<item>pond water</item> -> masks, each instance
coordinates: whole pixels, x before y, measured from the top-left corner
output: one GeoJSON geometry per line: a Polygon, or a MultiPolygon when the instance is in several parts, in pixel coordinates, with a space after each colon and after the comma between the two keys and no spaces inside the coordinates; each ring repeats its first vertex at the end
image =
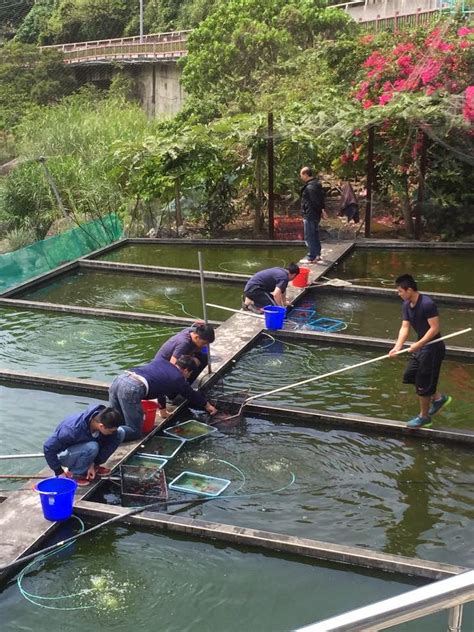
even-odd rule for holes
{"type": "MultiPolygon", "coordinates": [[[[369,295],[353,294],[346,292],[329,292],[325,290],[321,292],[312,292],[296,303],[296,308],[301,307],[317,311],[313,318],[323,317],[342,320],[345,326],[341,331],[345,334],[374,337],[387,338],[395,341],[401,324],[402,312],[401,307],[402,303],[394,291],[394,296],[390,298],[369,295]]],[[[464,306],[454,306],[438,302],[441,325],[443,334],[448,334],[474,325],[474,309],[464,306]]],[[[474,347],[474,332],[472,331],[446,343],[455,346],[474,347]]],[[[294,328],[289,312],[287,328],[294,328]]],[[[414,331],[411,336],[415,339],[414,331]]]]}
{"type": "Polygon", "coordinates": [[[194,269],[199,269],[198,258],[198,251],[202,253],[204,270],[248,274],[252,274],[264,268],[277,267],[284,267],[292,262],[296,262],[306,254],[304,244],[298,247],[281,245],[275,246],[259,246],[239,247],[232,245],[193,245],[185,242],[180,245],[170,244],[127,244],[96,258],[103,260],[124,263],[194,269]]]}
{"type": "MultiPolygon", "coordinates": [[[[291,417],[275,420],[265,416],[248,415],[233,428],[222,424],[219,432],[198,441],[186,444],[164,468],[168,482],[185,470],[231,480],[231,484],[220,497],[201,503],[192,502],[199,497],[170,489],[170,500],[183,499],[183,506],[168,506],[168,513],[322,540],[372,548],[390,553],[466,565],[474,564],[474,553],[466,550],[466,543],[474,539],[474,469],[471,449],[413,439],[402,439],[324,427],[295,424],[291,417]]],[[[111,483],[94,499],[120,503],[120,488],[111,483]]]]}
{"type": "MultiPolygon", "coordinates": [[[[116,273],[86,270],[74,273],[66,274],[36,290],[26,291],[15,297],[48,302],[102,308],[195,318],[202,318],[202,300],[199,280],[161,276],[137,275],[130,273],[116,273]]],[[[206,298],[207,302],[239,309],[244,285],[206,281],[206,298]]],[[[208,318],[223,321],[229,317],[229,312],[209,307],[208,318]]]]}
{"type": "Polygon", "coordinates": [[[0,309],[0,367],[15,370],[22,370],[59,376],[104,381],[111,380],[123,370],[151,361],[159,347],[181,327],[126,321],[119,321],[32,310],[0,309]]]}
{"type": "MultiPolygon", "coordinates": [[[[78,541],[75,546],[43,564],[40,571],[26,576],[22,585],[30,594],[50,596],[76,595],[70,598],[39,602],[52,607],[76,607],[75,611],[51,610],[30,604],[21,595],[16,584],[11,582],[0,596],[3,632],[46,632],[66,628],[72,632],[97,631],[129,632],[133,629],[143,632],[154,632],[158,629],[168,632],[239,632],[243,629],[253,632],[283,632],[385,598],[397,595],[419,586],[420,582],[395,575],[358,571],[349,566],[337,566],[310,561],[304,562],[289,558],[216,544],[170,537],[119,526],[104,529],[78,541]]],[[[402,632],[445,632],[447,614],[439,614],[395,628],[402,632]]],[[[69,535],[74,520],[63,528],[63,535],[69,535]]],[[[464,622],[468,627],[471,613],[466,611],[464,622]]]]}
{"type": "Polygon", "coordinates": [[[395,279],[399,275],[407,273],[412,274],[417,281],[420,291],[427,292],[439,292],[470,295],[474,295],[474,286],[471,273],[474,263],[474,250],[410,249],[370,249],[356,247],[355,251],[345,258],[330,271],[329,277],[350,280],[353,284],[389,287],[393,287],[395,279]]]}
{"type": "MultiPolygon", "coordinates": [[[[62,419],[73,412],[80,411],[98,400],[80,395],[69,395],[57,393],[51,391],[27,389],[7,386],[0,384],[0,454],[42,453],[43,443],[62,419]]],[[[41,457],[36,459],[5,460],[0,462],[0,473],[34,474],[46,466],[45,460],[41,457]]],[[[2,481],[1,488],[22,487],[20,482],[2,481]]]]}
{"type": "MultiPolygon", "coordinates": [[[[318,381],[262,398],[257,401],[275,406],[290,406],[346,413],[356,413],[375,417],[405,421],[416,415],[418,411],[414,387],[400,383],[407,359],[403,357],[387,359],[318,381]]],[[[250,388],[252,394],[263,393],[282,386],[292,384],[317,375],[323,374],[382,355],[381,350],[366,350],[339,346],[319,345],[308,342],[281,341],[265,334],[257,345],[238,359],[235,365],[223,378],[224,388],[230,392],[250,388]]],[[[446,360],[442,364],[439,386],[441,392],[450,394],[454,401],[434,418],[434,425],[441,427],[454,427],[472,429],[472,411],[474,407],[474,392],[472,388],[474,377],[474,363],[446,360]]]]}

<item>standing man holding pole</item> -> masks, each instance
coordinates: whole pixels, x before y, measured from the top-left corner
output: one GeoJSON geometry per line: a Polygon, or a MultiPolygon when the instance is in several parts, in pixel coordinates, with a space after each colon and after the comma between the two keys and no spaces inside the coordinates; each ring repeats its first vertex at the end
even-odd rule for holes
{"type": "Polygon", "coordinates": [[[403,301],[402,312],[402,323],[395,346],[388,354],[392,357],[401,350],[409,335],[411,325],[418,335],[418,340],[410,346],[408,350],[411,356],[403,377],[403,384],[414,384],[419,401],[420,411],[418,415],[408,421],[407,426],[411,428],[428,427],[432,425],[431,417],[451,402],[452,398],[437,391],[437,386],[441,365],[445,355],[445,342],[440,342],[428,345],[428,343],[441,337],[440,330],[440,322],[436,305],[430,297],[419,292],[414,278],[407,273],[396,278],[396,285],[398,294],[403,301]]]}
{"type": "Polygon", "coordinates": [[[307,264],[318,263],[324,265],[324,262],[321,256],[321,246],[319,234],[319,225],[322,217],[327,220],[327,215],[325,209],[325,197],[321,184],[314,174],[311,168],[306,166],[301,169],[300,174],[300,178],[303,183],[301,191],[301,213],[303,218],[304,228],[304,238],[308,251],[307,256],[298,262],[307,264]]]}

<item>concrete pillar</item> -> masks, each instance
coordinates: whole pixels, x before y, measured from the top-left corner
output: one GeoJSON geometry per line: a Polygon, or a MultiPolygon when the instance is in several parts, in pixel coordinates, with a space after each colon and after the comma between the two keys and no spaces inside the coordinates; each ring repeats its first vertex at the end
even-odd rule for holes
{"type": "Polygon", "coordinates": [[[185,94],[180,82],[180,76],[181,72],[174,60],[169,62],[149,63],[134,67],[134,74],[137,81],[140,100],[143,108],[149,117],[170,116],[176,114],[181,108],[185,99],[185,94]]]}

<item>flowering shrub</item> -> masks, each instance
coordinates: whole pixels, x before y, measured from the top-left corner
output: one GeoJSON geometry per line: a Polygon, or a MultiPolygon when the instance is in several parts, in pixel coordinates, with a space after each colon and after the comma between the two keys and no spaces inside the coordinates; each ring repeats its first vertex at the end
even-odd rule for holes
{"type": "MultiPolygon", "coordinates": [[[[474,27],[463,27],[454,32],[447,25],[436,27],[425,37],[418,41],[408,40],[407,34],[399,35],[402,39],[386,50],[375,50],[370,53],[363,64],[364,75],[354,89],[353,95],[362,105],[365,110],[377,105],[384,106],[390,102],[396,93],[405,92],[420,92],[429,95],[439,92],[458,93],[463,91],[469,83],[470,72],[469,67],[469,56],[474,37],[474,27]]],[[[363,43],[370,45],[372,40],[364,39],[363,43]]]]}

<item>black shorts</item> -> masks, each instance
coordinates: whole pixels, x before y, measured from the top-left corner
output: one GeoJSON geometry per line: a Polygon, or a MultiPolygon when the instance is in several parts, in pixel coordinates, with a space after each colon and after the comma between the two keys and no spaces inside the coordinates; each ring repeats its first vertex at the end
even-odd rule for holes
{"type": "Polygon", "coordinates": [[[252,300],[256,307],[262,308],[267,306],[276,304],[273,295],[266,291],[261,288],[256,287],[248,290],[249,291],[244,292],[245,296],[252,300]]]}
{"type": "Polygon", "coordinates": [[[410,355],[409,361],[403,376],[403,383],[408,384],[415,384],[416,392],[418,396],[430,396],[436,393],[437,386],[441,365],[445,355],[445,346],[443,342],[439,342],[422,348],[421,350],[410,355]]]}

